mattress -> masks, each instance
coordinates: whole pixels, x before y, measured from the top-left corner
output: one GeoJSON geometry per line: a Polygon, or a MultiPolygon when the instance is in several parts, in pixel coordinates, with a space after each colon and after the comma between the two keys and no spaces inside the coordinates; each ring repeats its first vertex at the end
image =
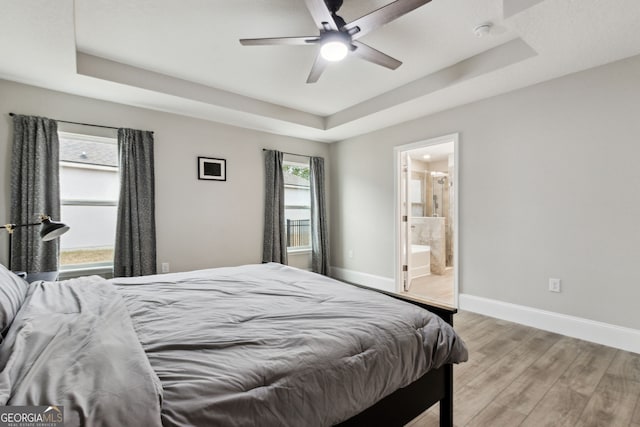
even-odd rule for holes
{"type": "Polygon", "coordinates": [[[37,282],[29,286],[26,298],[0,348],[0,405],[64,405],[65,425],[264,426],[329,426],[348,419],[399,388],[408,385],[430,369],[467,360],[467,349],[451,327],[438,317],[415,306],[325,277],[277,264],[263,264],[105,281],[96,277],[60,282],[37,282]]]}
{"type": "Polygon", "coordinates": [[[112,280],[120,290],[129,309],[134,327],[152,366],[163,384],[163,424],[173,426],[202,425],[241,426],[328,426],[350,418],[397,389],[407,385],[421,376],[428,370],[448,363],[466,360],[467,354],[463,343],[450,326],[437,316],[410,304],[313,273],[271,263],[138,278],[112,280]]]}

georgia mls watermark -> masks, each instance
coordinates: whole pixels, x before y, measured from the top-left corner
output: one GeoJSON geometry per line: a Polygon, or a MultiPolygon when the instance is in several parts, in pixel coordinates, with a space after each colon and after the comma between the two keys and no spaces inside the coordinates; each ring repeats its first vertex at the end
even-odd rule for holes
{"type": "Polygon", "coordinates": [[[0,408],[0,427],[64,427],[64,410],[63,406],[5,406],[0,408]]]}

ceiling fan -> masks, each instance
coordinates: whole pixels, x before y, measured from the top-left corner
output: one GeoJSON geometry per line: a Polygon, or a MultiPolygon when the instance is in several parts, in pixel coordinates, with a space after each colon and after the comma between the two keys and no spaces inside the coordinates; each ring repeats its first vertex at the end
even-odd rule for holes
{"type": "Polygon", "coordinates": [[[306,5],[320,32],[319,36],[285,37],[245,39],[240,39],[241,45],[320,45],[320,49],[307,79],[307,83],[316,83],[329,63],[343,60],[349,53],[363,59],[390,69],[395,70],[403,63],[357,40],[373,30],[431,1],[432,0],[397,0],[351,22],[347,23],[337,14],[344,0],[305,0],[306,5]]]}

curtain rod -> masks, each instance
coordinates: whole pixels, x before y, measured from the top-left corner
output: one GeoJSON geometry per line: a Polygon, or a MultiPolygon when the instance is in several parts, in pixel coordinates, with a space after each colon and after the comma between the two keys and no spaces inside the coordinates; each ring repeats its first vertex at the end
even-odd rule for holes
{"type": "MultiPolygon", "coordinates": [[[[293,153],[287,152],[283,152],[281,153],[290,155],[303,157],[312,158],[313,156],[306,155],[293,153]]],[[[269,151],[270,149],[263,148],[262,150],[265,151],[269,151]]]]}
{"type": "MultiPolygon", "coordinates": [[[[112,129],[118,130],[120,128],[117,127],[109,126],[94,124],[77,122],[62,120],[56,119],[52,119],[58,122],[88,126],[95,127],[103,128],[112,129]]],[[[13,117],[17,114],[10,112],[9,115],[13,117]]],[[[151,131],[152,135],[155,132],[151,131]]]]}

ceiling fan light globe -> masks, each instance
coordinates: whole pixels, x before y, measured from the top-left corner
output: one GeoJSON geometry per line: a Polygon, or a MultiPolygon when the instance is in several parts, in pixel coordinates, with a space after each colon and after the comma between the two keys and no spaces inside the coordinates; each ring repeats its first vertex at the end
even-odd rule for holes
{"type": "Polygon", "coordinates": [[[337,62],[342,60],[346,57],[348,52],[348,48],[346,44],[341,41],[332,40],[334,41],[329,41],[323,44],[320,50],[321,56],[326,60],[332,62],[337,62]]]}

